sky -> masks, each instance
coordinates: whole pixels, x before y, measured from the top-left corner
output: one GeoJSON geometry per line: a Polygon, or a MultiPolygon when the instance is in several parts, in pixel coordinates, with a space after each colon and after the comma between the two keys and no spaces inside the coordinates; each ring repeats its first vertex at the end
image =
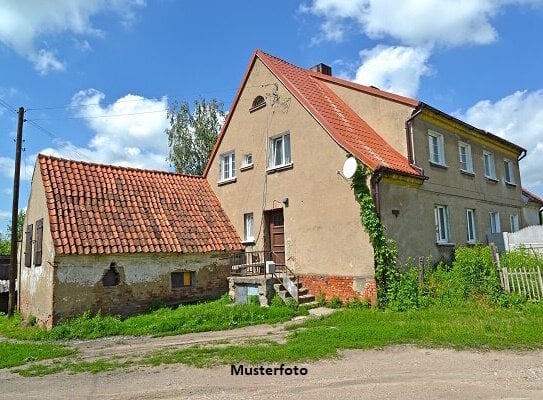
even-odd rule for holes
{"type": "Polygon", "coordinates": [[[17,109],[25,107],[24,138],[21,175],[20,208],[26,208],[36,156],[40,152],[73,159],[169,171],[166,110],[172,103],[216,98],[229,110],[254,50],[260,49],[299,66],[308,68],[321,62],[332,66],[335,76],[416,98],[479,128],[487,130],[527,149],[529,154],[520,162],[522,185],[543,198],[543,34],[543,0],[362,0],[250,1],[170,0],[0,0],[0,226],[0,231],[5,231],[11,216],[17,109]]]}

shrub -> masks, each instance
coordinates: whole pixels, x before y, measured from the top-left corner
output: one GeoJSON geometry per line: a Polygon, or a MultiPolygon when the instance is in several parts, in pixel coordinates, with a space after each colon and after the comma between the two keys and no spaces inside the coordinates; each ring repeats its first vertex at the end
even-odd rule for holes
{"type": "Polygon", "coordinates": [[[336,295],[334,295],[328,302],[327,304],[329,308],[337,309],[342,307],[342,302],[340,298],[336,295]]]}

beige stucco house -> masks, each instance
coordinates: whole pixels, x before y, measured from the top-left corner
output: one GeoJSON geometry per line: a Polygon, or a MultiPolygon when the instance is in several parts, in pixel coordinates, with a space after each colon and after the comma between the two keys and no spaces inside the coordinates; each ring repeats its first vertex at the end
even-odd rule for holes
{"type": "Polygon", "coordinates": [[[253,55],[204,174],[244,242],[247,251],[270,251],[276,264],[285,264],[313,294],[337,295],[344,299],[358,297],[375,299],[373,249],[362,225],[350,181],[341,175],[342,166],[350,154],[373,171],[369,183],[380,218],[386,228],[386,235],[397,243],[400,259],[432,256],[433,260],[449,259],[455,247],[487,242],[487,235],[504,230],[516,230],[529,223],[523,216],[519,162],[527,153],[524,149],[488,132],[469,125],[420,101],[333,77],[329,66],[320,64],[310,70],[298,67],[261,51],[256,51],[253,55]]]}
{"type": "Polygon", "coordinates": [[[19,307],[24,317],[35,316],[40,323],[50,327],[64,318],[88,311],[125,316],[146,310],[155,303],[172,304],[218,297],[228,291],[229,257],[231,253],[242,249],[240,239],[207,182],[203,177],[86,163],[39,155],[35,167],[25,221],[26,230],[22,244],[24,252],[21,262],[19,277],[19,307]]]}
{"type": "Polygon", "coordinates": [[[522,199],[524,204],[522,216],[523,216],[523,220],[526,226],[543,225],[543,199],[542,199],[533,193],[524,188],[522,191],[522,199]]]}

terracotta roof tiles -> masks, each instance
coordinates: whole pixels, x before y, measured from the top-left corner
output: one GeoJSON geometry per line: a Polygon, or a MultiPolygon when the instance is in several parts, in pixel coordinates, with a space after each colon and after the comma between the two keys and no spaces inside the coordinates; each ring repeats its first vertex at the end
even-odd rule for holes
{"type": "MultiPolygon", "coordinates": [[[[401,154],[391,146],[370,126],[324,83],[324,75],[300,68],[278,58],[257,50],[256,55],[270,70],[292,93],[300,102],[326,130],[335,141],[343,148],[352,154],[370,168],[374,170],[383,168],[411,175],[419,175],[420,173],[410,166],[406,156],[401,154]]],[[[404,101],[411,105],[416,105],[416,100],[391,95],[394,101],[404,101]]]]}
{"type": "Polygon", "coordinates": [[[154,253],[163,252],[187,253],[217,251],[242,250],[241,240],[206,181],[203,177],[96,164],[62,159],[39,154],[38,161],[46,195],[51,232],[56,252],[62,254],[154,253]]]}

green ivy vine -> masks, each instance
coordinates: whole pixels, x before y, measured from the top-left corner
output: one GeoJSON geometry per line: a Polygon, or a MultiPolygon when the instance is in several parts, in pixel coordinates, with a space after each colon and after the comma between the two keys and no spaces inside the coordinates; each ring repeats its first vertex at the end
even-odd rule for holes
{"type": "Polygon", "coordinates": [[[372,173],[370,169],[358,161],[357,169],[352,179],[351,187],[353,188],[356,198],[360,206],[360,215],[364,229],[369,236],[374,252],[375,276],[377,287],[377,295],[379,307],[386,307],[389,293],[394,288],[394,282],[399,278],[399,272],[397,268],[397,248],[394,241],[385,237],[385,229],[377,214],[375,205],[369,188],[367,184],[368,178],[372,173]]]}

